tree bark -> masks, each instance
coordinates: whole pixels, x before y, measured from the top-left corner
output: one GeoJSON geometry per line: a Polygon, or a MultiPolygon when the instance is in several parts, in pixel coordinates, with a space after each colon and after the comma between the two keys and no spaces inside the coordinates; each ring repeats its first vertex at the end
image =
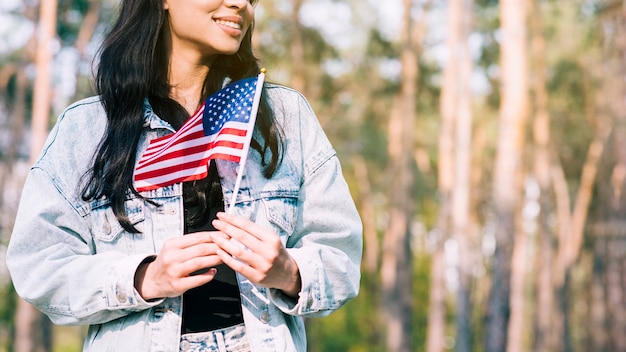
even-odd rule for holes
{"type": "MultiPolygon", "coordinates": [[[[446,268],[444,251],[441,242],[446,226],[443,224],[438,224],[439,238],[437,241],[435,249],[431,257],[430,285],[428,311],[428,320],[426,350],[428,352],[443,352],[445,349],[446,308],[445,270],[446,268]]],[[[445,215],[440,203],[439,216],[439,221],[447,221],[449,215],[445,215]]]]}
{"type": "Polygon", "coordinates": [[[401,76],[401,91],[395,102],[389,121],[389,139],[388,151],[390,162],[389,175],[394,181],[390,190],[389,225],[384,237],[381,270],[381,284],[383,301],[384,317],[386,325],[386,342],[387,350],[393,352],[408,352],[413,350],[411,342],[412,314],[412,261],[410,237],[410,226],[413,210],[412,192],[413,174],[411,165],[413,145],[413,132],[415,115],[418,77],[417,46],[411,14],[412,0],[403,0],[404,12],[400,43],[402,47],[401,60],[402,67],[401,76]]]}
{"type": "MultiPolygon", "coordinates": [[[[593,193],[594,186],[599,165],[604,148],[610,133],[610,129],[605,117],[599,114],[588,117],[593,121],[599,121],[595,132],[595,136],[588,148],[574,202],[572,211],[570,211],[570,203],[565,178],[561,166],[555,166],[552,173],[555,187],[559,225],[559,245],[556,255],[554,279],[555,291],[559,297],[560,308],[556,315],[561,320],[555,324],[555,332],[564,345],[564,351],[570,351],[573,347],[569,347],[572,342],[569,327],[568,307],[566,302],[570,272],[580,254],[584,237],[584,230],[593,193]]],[[[593,113],[594,109],[588,109],[589,113],[593,113]]]]}
{"type": "Polygon", "coordinates": [[[41,1],[40,16],[40,24],[36,58],[37,75],[35,79],[34,87],[33,108],[31,150],[31,163],[34,163],[44,143],[49,130],[50,111],[52,95],[51,84],[51,67],[53,54],[51,51],[53,42],[56,35],[57,0],[41,1]]]}
{"type": "MultiPolygon", "coordinates": [[[[15,79],[14,97],[13,101],[7,102],[10,118],[10,132],[9,136],[10,140],[4,153],[2,162],[4,163],[0,185],[0,209],[6,209],[4,206],[4,191],[8,189],[5,183],[10,180],[13,171],[13,167],[18,157],[19,146],[21,145],[24,132],[27,110],[27,94],[30,86],[30,82],[27,77],[26,68],[32,60],[35,49],[35,34],[33,33],[20,53],[20,60],[18,64],[9,63],[2,67],[0,71],[0,93],[5,97],[9,97],[8,86],[11,79],[15,79]]],[[[35,17],[33,9],[27,8],[25,12],[25,18],[35,17]]],[[[0,220],[0,228],[5,229],[11,229],[14,224],[6,224],[0,220]]]]}
{"type": "MultiPolygon", "coordinates": [[[[625,282],[626,260],[623,255],[626,251],[626,226],[623,218],[626,213],[626,198],[623,193],[626,188],[626,152],[623,148],[626,144],[626,103],[624,99],[626,92],[626,67],[624,60],[626,49],[626,14],[623,1],[602,1],[599,15],[603,38],[603,61],[601,67],[602,85],[596,100],[600,102],[597,110],[601,128],[612,129],[611,138],[599,144],[607,150],[597,168],[597,179],[606,181],[597,183],[592,191],[596,198],[593,209],[595,224],[588,228],[589,242],[593,243],[596,255],[594,268],[603,279],[596,284],[604,286],[595,288],[602,296],[604,307],[596,307],[597,317],[596,323],[605,328],[605,333],[595,330],[592,335],[598,348],[604,348],[608,351],[619,351],[626,350],[626,339],[623,332],[626,327],[626,286],[625,282]]],[[[576,255],[577,248],[582,247],[583,237],[570,248],[576,255]]],[[[589,167],[589,174],[594,174],[595,168],[589,167]]],[[[596,138],[603,134],[600,127],[596,138]]]]}
{"type": "Polygon", "coordinates": [[[452,221],[451,222],[452,194],[454,175],[455,113],[457,102],[455,91],[456,80],[458,76],[458,68],[454,61],[453,50],[458,43],[459,32],[456,28],[460,19],[460,14],[457,2],[451,2],[447,9],[447,25],[448,31],[446,39],[446,43],[449,53],[448,62],[444,68],[439,110],[441,117],[438,145],[438,187],[439,209],[436,236],[434,243],[431,265],[427,337],[426,352],[442,352],[445,348],[445,337],[446,311],[445,298],[446,294],[445,283],[445,274],[446,266],[443,246],[446,240],[451,237],[452,221]]]}
{"type": "Polygon", "coordinates": [[[357,155],[352,158],[352,162],[358,186],[360,203],[360,211],[363,222],[363,230],[365,246],[364,247],[363,266],[367,274],[373,277],[377,274],[380,248],[379,243],[376,226],[376,217],[375,208],[373,202],[373,197],[369,175],[366,163],[362,156],[357,155]]]}
{"type": "Polygon", "coordinates": [[[505,351],[507,347],[522,343],[509,327],[510,314],[522,314],[518,292],[511,292],[512,275],[521,280],[520,272],[512,272],[511,260],[519,233],[517,214],[521,203],[522,160],[525,127],[528,109],[527,76],[528,71],[526,61],[526,0],[502,0],[500,4],[501,26],[503,38],[501,42],[501,101],[499,123],[499,133],[494,178],[494,200],[496,222],[496,248],[493,260],[492,283],[488,304],[485,347],[488,352],[505,351]],[[507,341],[507,331],[511,332],[512,341],[507,341]]]}
{"type": "Polygon", "coordinates": [[[302,0],[292,0],[292,18],[291,22],[292,30],[291,29],[292,39],[290,49],[291,57],[291,61],[293,65],[293,71],[291,81],[291,86],[295,89],[301,92],[306,96],[310,96],[306,90],[306,77],[305,62],[304,47],[301,24],[299,19],[299,15],[302,5],[302,0]]]}
{"type": "MultiPolygon", "coordinates": [[[[51,81],[50,66],[52,62],[51,44],[56,34],[56,20],[57,0],[48,0],[40,2],[40,20],[36,59],[37,75],[35,80],[32,123],[31,128],[31,141],[30,162],[34,163],[42,148],[48,132],[51,101],[51,81]]],[[[15,352],[51,351],[51,335],[46,333],[49,329],[49,321],[31,305],[19,298],[16,313],[16,331],[15,352]]]]}
{"type": "MultiPolygon", "coordinates": [[[[86,59],[85,52],[92,39],[99,21],[100,13],[102,5],[102,0],[89,0],[89,6],[79,29],[76,41],[74,45],[77,51],[78,56],[81,61],[86,59]]],[[[74,94],[74,100],[79,99],[84,92],[80,84],[81,73],[79,67],[77,67],[75,72],[76,76],[77,88],[74,94]]]]}
{"type": "Polygon", "coordinates": [[[531,47],[534,66],[534,99],[535,111],[533,124],[534,148],[534,176],[540,188],[538,221],[537,248],[538,254],[535,268],[536,274],[537,306],[533,324],[533,350],[537,352],[547,352],[555,350],[556,344],[552,323],[552,318],[554,314],[554,289],[552,271],[554,259],[554,246],[555,238],[549,222],[553,210],[550,171],[551,165],[550,142],[550,117],[548,106],[546,51],[546,41],[544,35],[543,17],[539,0],[533,0],[532,33],[531,47]]]}
{"type": "Polygon", "coordinates": [[[472,64],[468,42],[471,33],[472,11],[472,0],[455,0],[450,2],[450,6],[457,9],[451,11],[451,24],[452,30],[458,33],[454,36],[458,41],[452,44],[451,50],[452,54],[450,64],[457,65],[458,77],[453,87],[456,101],[455,108],[456,131],[455,136],[455,174],[452,193],[452,222],[453,236],[458,246],[458,269],[459,284],[457,293],[456,322],[456,340],[455,351],[460,352],[469,352],[473,350],[471,289],[473,260],[472,233],[470,218],[470,181],[472,134],[472,123],[473,119],[471,86],[472,64]]]}
{"type": "Polygon", "coordinates": [[[84,17],[78,32],[77,38],[75,43],[75,47],[80,57],[83,58],[87,47],[90,41],[92,40],[94,33],[99,21],[99,17],[102,4],[102,0],[89,0],[89,5],[87,13],[84,17]]]}
{"type": "Polygon", "coordinates": [[[607,321],[608,311],[610,308],[607,303],[606,294],[606,288],[604,283],[606,266],[606,241],[595,241],[593,257],[594,256],[592,269],[591,282],[590,319],[590,339],[591,351],[604,352],[608,352],[609,341],[607,321]]]}

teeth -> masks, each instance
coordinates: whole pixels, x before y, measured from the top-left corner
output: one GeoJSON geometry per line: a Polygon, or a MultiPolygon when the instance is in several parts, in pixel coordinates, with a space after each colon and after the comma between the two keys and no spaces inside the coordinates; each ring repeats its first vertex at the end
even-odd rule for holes
{"type": "Polygon", "coordinates": [[[221,20],[216,20],[215,22],[221,25],[223,25],[236,29],[241,29],[241,27],[238,23],[229,21],[221,20]]]}

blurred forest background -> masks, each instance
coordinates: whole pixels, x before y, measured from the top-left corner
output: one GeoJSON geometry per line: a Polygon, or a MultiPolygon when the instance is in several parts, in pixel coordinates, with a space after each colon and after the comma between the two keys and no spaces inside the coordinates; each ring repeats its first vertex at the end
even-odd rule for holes
{"type": "MultiPolygon", "coordinates": [[[[308,320],[309,351],[626,351],[626,0],[261,0],[257,8],[256,49],[272,81],[294,87],[306,95],[336,148],[364,222],[365,244],[361,295],[329,318],[308,320]]],[[[70,102],[93,94],[92,74],[98,47],[120,0],[2,0],[0,9],[0,257],[4,257],[24,178],[55,118],[70,102]]],[[[0,259],[0,351],[80,351],[85,328],[55,326],[15,296],[4,262],[0,259]]]]}

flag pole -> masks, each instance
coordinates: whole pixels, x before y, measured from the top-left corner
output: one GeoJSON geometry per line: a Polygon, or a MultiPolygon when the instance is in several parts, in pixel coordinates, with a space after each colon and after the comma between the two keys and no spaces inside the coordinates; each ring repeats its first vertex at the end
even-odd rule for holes
{"type": "Polygon", "coordinates": [[[240,186],[244,171],[245,164],[247,160],[248,152],[250,147],[252,135],[255,124],[263,86],[266,71],[263,67],[258,77],[254,99],[251,111],[250,120],[248,126],[248,130],[246,134],[246,138],[240,161],[235,184],[227,212],[232,213],[240,186]]]}

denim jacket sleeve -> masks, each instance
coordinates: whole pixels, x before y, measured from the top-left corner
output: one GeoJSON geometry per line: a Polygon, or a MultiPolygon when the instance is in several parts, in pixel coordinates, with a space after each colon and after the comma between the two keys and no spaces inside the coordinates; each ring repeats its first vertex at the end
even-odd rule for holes
{"type": "Polygon", "coordinates": [[[303,173],[298,201],[295,229],[287,242],[288,250],[298,264],[302,283],[302,288],[297,301],[287,297],[278,290],[271,290],[271,299],[278,308],[287,314],[313,317],[327,315],[342,306],[358,294],[360,281],[360,267],[362,248],[362,224],[346,183],[336,154],[309,105],[299,93],[291,98],[297,100],[299,115],[286,122],[286,135],[300,135],[298,153],[302,156],[301,165],[303,173]]]}
{"type": "MultiPolygon", "coordinates": [[[[89,205],[85,202],[79,202],[78,189],[79,176],[87,170],[81,162],[90,158],[98,139],[89,146],[82,141],[86,139],[73,138],[71,134],[97,132],[97,119],[77,118],[70,107],[61,117],[49,137],[41,157],[31,169],[25,183],[15,224],[7,252],[7,262],[15,288],[18,294],[50,317],[53,323],[67,325],[81,325],[107,322],[140,310],[144,310],[161,302],[145,302],[134,288],[134,273],[137,267],[148,255],[144,254],[127,255],[114,251],[96,253],[89,221],[89,205]]],[[[88,102],[81,105],[81,115],[91,112],[88,102]]]]}

